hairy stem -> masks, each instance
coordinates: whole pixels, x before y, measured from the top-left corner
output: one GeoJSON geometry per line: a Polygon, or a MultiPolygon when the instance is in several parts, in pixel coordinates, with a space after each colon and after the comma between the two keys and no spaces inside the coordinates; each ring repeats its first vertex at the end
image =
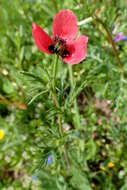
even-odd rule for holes
{"type": "MultiPolygon", "coordinates": [[[[57,108],[59,109],[60,108],[56,93],[56,87],[55,89],[56,83],[56,75],[57,71],[58,57],[59,56],[55,55],[55,60],[54,58],[55,62],[54,60],[53,70],[52,83],[52,95],[57,108]]],[[[60,136],[63,136],[63,134],[62,121],[61,114],[59,114],[58,118],[59,126],[59,130],[60,136]]]]}
{"type": "Polygon", "coordinates": [[[58,56],[56,54],[54,57],[53,71],[53,75],[52,78],[53,76],[52,81],[52,86],[53,92],[55,92],[56,78],[57,67],[58,61],[58,56]]]}
{"type": "MultiPolygon", "coordinates": [[[[55,89],[56,83],[56,75],[57,71],[58,57],[56,54],[55,56],[53,68],[52,85],[52,94],[55,104],[56,104],[56,108],[59,109],[60,109],[59,101],[58,101],[56,93],[56,87],[55,89]]],[[[64,133],[62,125],[62,115],[60,114],[58,114],[58,118],[59,130],[60,137],[62,138],[64,133]]],[[[70,162],[68,154],[68,152],[66,144],[64,144],[64,155],[67,165],[68,169],[70,169],[70,162]]]]}
{"type": "MultiPolygon", "coordinates": [[[[80,116],[78,107],[76,97],[74,100],[74,108],[75,114],[76,124],[76,128],[79,129],[80,127],[80,116]]],[[[71,87],[72,90],[74,87],[74,81],[72,67],[71,65],[68,65],[70,79],[71,87]]]]}

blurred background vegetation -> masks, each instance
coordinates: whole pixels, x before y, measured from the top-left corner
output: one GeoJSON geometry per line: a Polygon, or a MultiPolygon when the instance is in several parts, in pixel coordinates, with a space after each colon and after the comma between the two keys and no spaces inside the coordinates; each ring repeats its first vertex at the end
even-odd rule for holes
{"type": "Polygon", "coordinates": [[[54,0],[50,1],[46,0],[1,0],[0,3],[0,189],[3,190],[73,190],[127,190],[127,87],[127,41],[122,41],[115,43],[122,67],[120,68],[112,50],[112,47],[105,30],[101,23],[96,21],[80,26],[81,33],[89,36],[88,51],[88,56],[83,62],[73,67],[75,83],[75,89],[70,93],[70,86],[67,65],[60,60],[58,70],[57,90],[63,117],[63,125],[65,132],[64,139],[61,140],[58,133],[57,112],[50,93],[50,84],[52,69],[53,56],[48,56],[40,52],[35,45],[32,35],[32,22],[35,22],[42,26],[52,36],[52,24],[56,13],[62,9],[71,9],[80,21],[96,14],[104,23],[112,35],[113,40],[120,31],[127,35],[127,0],[121,0],[54,0]],[[80,113],[80,119],[81,125],[78,130],[75,126],[75,114],[73,108],[73,96],[75,91],[80,88],[84,81],[87,81],[78,95],[77,100],[80,113]],[[66,167],[66,162],[63,155],[63,145],[66,141],[71,166],[70,170],[66,167]]]}

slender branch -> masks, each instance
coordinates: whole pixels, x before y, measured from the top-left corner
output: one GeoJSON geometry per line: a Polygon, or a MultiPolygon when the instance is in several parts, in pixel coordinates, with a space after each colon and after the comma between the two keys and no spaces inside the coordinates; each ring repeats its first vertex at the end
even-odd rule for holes
{"type": "MultiPolygon", "coordinates": [[[[76,126],[79,130],[80,126],[80,116],[78,107],[76,97],[74,100],[74,106],[75,114],[76,118],[75,116],[76,120],[76,126]]],[[[75,88],[74,87],[74,81],[72,67],[71,65],[68,65],[69,73],[70,77],[71,89],[75,88]]]]}
{"type": "Polygon", "coordinates": [[[112,50],[115,56],[116,60],[119,65],[119,66],[122,71],[122,65],[120,60],[119,55],[117,51],[115,43],[112,37],[112,35],[105,23],[99,18],[95,15],[96,16],[90,17],[89,17],[79,22],[78,23],[79,26],[84,25],[91,22],[95,20],[96,21],[101,24],[106,32],[110,43],[112,47],[112,50]]]}
{"type": "Polygon", "coordinates": [[[53,2],[56,12],[58,12],[58,4],[56,0],[53,0],[53,2]]]}
{"type": "Polygon", "coordinates": [[[27,109],[27,105],[25,103],[21,102],[10,102],[7,98],[0,94],[0,103],[4,104],[8,106],[12,106],[18,109],[25,110],[27,109]]]}
{"type": "Polygon", "coordinates": [[[105,30],[108,36],[109,41],[111,44],[113,52],[118,63],[120,67],[120,69],[122,69],[122,65],[120,60],[119,55],[116,48],[115,43],[112,37],[112,35],[105,23],[99,18],[97,16],[93,17],[95,18],[95,20],[101,24],[105,30]]]}
{"type": "MultiPolygon", "coordinates": [[[[55,55],[55,59],[53,67],[53,72],[52,87],[52,92],[53,98],[57,108],[59,109],[60,107],[57,97],[56,92],[55,85],[56,87],[56,75],[57,71],[58,57],[59,56],[55,55]]],[[[59,130],[60,137],[62,138],[64,133],[62,125],[62,117],[60,113],[58,116],[59,130]]],[[[67,166],[69,170],[70,168],[70,162],[69,158],[66,144],[64,144],[64,156],[67,163],[67,166]]]]}

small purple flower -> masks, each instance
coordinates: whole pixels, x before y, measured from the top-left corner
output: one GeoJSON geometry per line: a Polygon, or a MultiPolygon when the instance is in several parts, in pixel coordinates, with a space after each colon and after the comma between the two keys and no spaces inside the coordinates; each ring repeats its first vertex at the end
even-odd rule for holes
{"type": "Polygon", "coordinates": [[[79,131],[78,131],[74,133],[76,137],[80,138],[81,135],[79,131]]]}
{"type": "Polygon", "coordinates": [[[48,158],[47,163],[49,165],[53,163],[53,158],[51,153],[48,158]]]}
{"type": "Polygon", "coordinates": [[[127,36],[124,36],[123,32],[119,32],[121,33],[118,33],[114,40],[116,41],[114,42],[119,42],[123,40],[127,41],[127,36]]]}
{"type": "Polygon", "coordinates": [[[34,182],[35,181],[37,180],[37,176],[35,174],[33,177],[34,182]]]}
{"type": "Polygon", "coordinates": [[[123,40],[127,41],[127,36],[125,36],[124,35],[123,40]]]}

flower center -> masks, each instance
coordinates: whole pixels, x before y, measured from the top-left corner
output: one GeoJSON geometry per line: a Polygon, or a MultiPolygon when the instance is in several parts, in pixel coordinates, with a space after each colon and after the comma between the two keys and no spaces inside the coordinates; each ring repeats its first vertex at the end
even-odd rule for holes
{"type": "Polygon", "coordinates": [[[52,44],[48,46],[48,51],[49,49],[50,53],[55,53],[55,46],[52,44]]]}
{"type": "Polygon", "coordinates": [[[70,54],[70,52],[66,49],[64,49],[62,53],[61,57],[64,58],[68,57],[70,54]]]}
{"type": "Polygon", "coordinates": [[[50,53],[53,53],[51,54],[55,53],[59,55],[63,58],[65,58],[69,56],[70,54],[70,53],[66,44],[66,41],[61,38],[57,36],[56,35],[54,42],[54,44],[49,45],[48,50],[49,48],[50,53]]]}

